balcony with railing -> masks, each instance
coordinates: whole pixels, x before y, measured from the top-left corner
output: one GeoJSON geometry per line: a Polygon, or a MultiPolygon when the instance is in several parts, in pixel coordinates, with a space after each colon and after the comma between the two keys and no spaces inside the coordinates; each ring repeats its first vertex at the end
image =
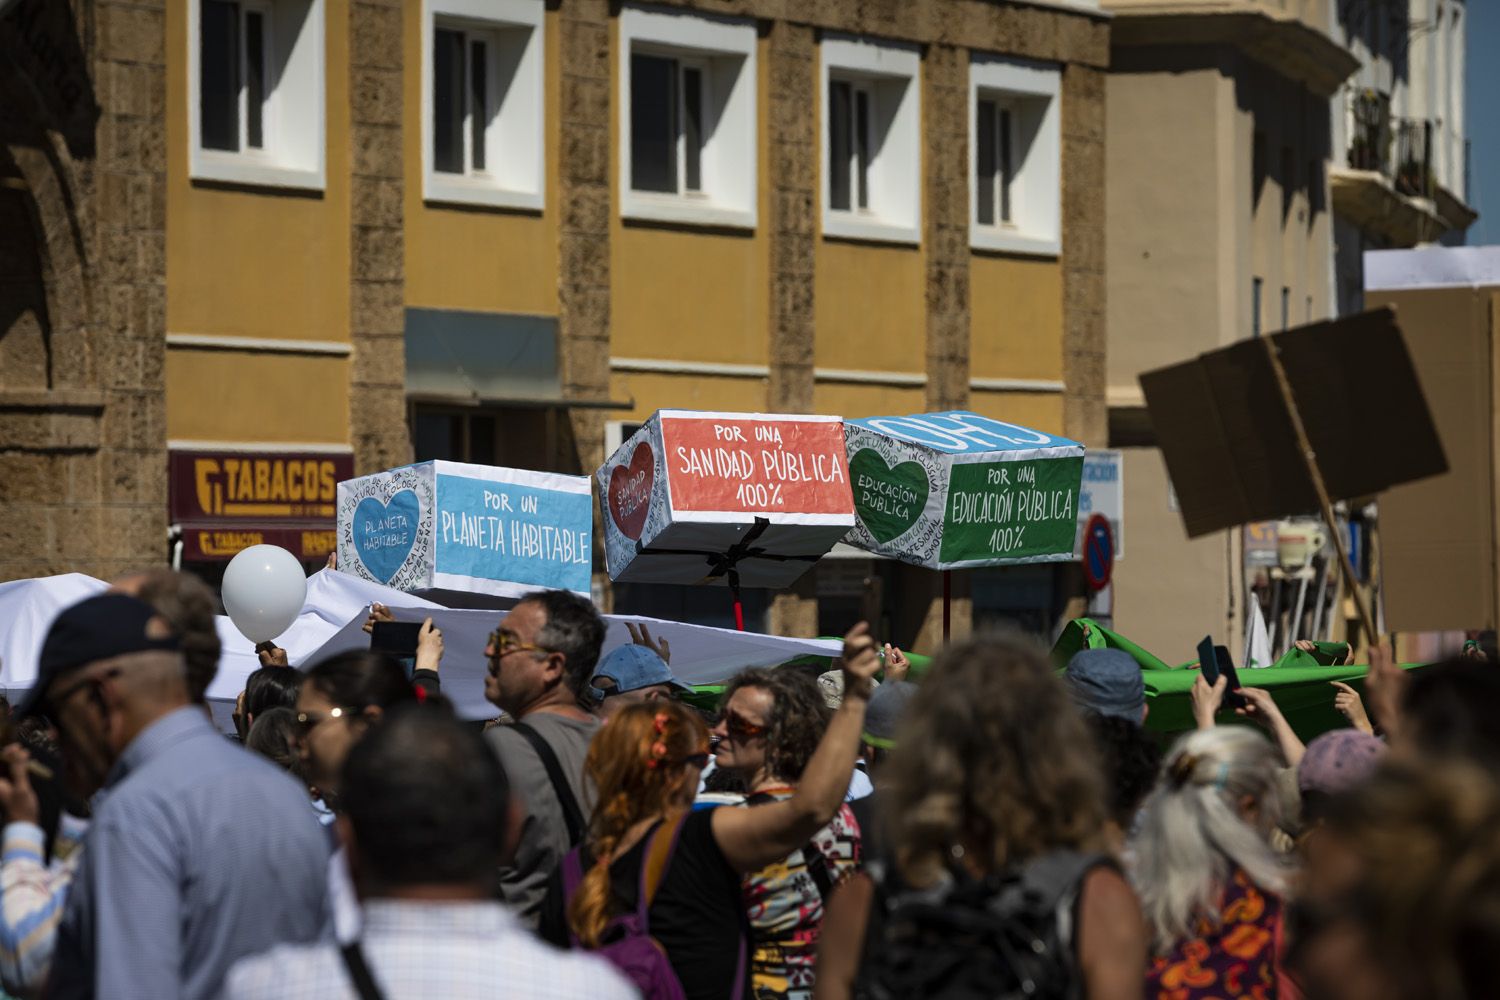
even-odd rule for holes
{"type": "Polygon", "coordinates": [[[1389,95],[1369,88],[1350,92],[1345,110],[1349,141],[1345,154],[1347,168],[1332,171],[1331,184],[1335,210],[1362,228],[1378,235],[1390,246],[1410,246],[1434,240],[1453,226],[1437,210],[1438,190],[1433,169],[1433,146],[1436,130],[1431,120],[1393,117],[1389,95]]]}

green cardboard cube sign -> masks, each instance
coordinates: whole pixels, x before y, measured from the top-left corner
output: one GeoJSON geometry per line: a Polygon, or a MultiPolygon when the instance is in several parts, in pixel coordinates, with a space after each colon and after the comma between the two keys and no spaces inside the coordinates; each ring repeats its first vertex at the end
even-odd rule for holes
{"type": "Polygon", "coordinates": [[[856,547],[935,570],[1073,559],[1084,450],[1077,442],[968,412],[958,412],[845,420],[845,434],[857,522],[845,540],[856,547]]]}

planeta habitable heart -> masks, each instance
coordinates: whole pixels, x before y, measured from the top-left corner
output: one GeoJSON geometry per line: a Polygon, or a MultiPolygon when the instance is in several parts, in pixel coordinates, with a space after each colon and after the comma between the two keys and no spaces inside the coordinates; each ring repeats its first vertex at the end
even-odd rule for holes
{"type": "Polygon", "coordinates": [[[607,502],[611,517],[621,532],[631,540],[639,540],[644,529],[654,485],[655,455],[650,445],[642,440],[636,447],[629,462],[614,468],[609,477],[607,502]]]}
{"type": "Polygon", "coordinates": [[[359,558],[379,582],[389,583],[405,563],[416,542],[418,525],[420,521],[420,504],[416,493],[411,488],[397,492],[386,503],[374,497],[366,497],[359,502],[352,517],[352,540],[359,558]]]}
{"type": "Polygon", "coordinates": [[[920,518],[925,508],[929,491],[928,475],[918,462],[908,461],[891,468],[877,450],[866,448],[856,452],[849,460],[850,475],[856,513],[874,538],[882,544],[889,542],[910,530],[920,518]]]}

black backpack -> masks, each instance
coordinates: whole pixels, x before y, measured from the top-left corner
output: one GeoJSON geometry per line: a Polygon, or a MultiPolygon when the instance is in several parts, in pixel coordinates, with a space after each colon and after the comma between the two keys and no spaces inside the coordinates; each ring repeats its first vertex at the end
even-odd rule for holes
{"type": "Polygon", "coordinates": [[[902,885],[891,867],[877,860],[866,867],[876,886],[855,995],[860,1000],[902,1000],[919,997],[947,1000],[1074,1000],[1083,994],[1074,941],[1075,911],[1083,878],[1093,868],[1114,863],[1102,855],[1060,851],[1039,857],[1015,872],[980,880],[958,869],[937,887],[921,891],[902,885]]]}

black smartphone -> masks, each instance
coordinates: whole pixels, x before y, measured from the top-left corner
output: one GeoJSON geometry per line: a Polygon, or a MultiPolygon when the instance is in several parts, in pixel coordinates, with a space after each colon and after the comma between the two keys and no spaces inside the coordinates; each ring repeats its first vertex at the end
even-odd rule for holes
{"type": "Polygon", "coordinates": [[[1239,686],[1236,671],[1226,647],[1214,645],[1210,636],[1206,636],[1198,646],[1198,653],[1200,669],[1205,681],[1211,686],[1216,683],[1221,673],[1226,679],[1226,691],[1222,703],[1225,708],[1232,709],[1243,708],[1246,703],[1245,699],[1235,692],[1239,686]]]}
{"type": "Polygon", "coordinates": [[[1232,709],[1239,709],[1246,707],[1246,699],[1237,692],[1241,685],[1238,680],[1236,670],[1226,646],[1216,645],[1214,649],[1218,672],[1224,675],[1227,679],[1224,705],[1232,709]]]}
{"type": "Polygon", "coordinates": [[[419,634],[422,627],[421,623],[376,621],[372,627],[370,648],[375,651],[383,652],[400,662],[409,678],[413,677],[419,634]]]}

